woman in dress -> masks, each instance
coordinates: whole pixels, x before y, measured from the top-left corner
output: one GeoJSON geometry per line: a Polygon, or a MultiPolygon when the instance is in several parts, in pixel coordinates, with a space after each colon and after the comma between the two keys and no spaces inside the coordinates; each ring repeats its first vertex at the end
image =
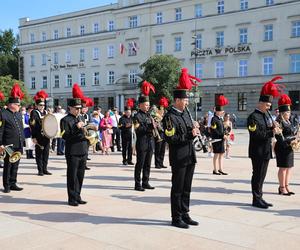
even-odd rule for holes
{"type": "Polygon", "coordinates": [[[279,168],[278,173],[279,186],[278,191],[279,194],[289,196],[295,193],[289,190],[289,184],[291,173],[291,169],[294,165],[294,153],[291,145],[294,141],[296,137],[295,134],[294,127],[290,121],[291,112],[290,111],[291,99],[286,95],[282,95],[280,99],[278,100],[279,110],[280,113],[276,120],[279,124],[282,129],[282,133],[278,135],[275,135],[276,139],[275,149],[277,167],[279,168]]]}
{"type": "Polygon", "coordinates": [[[106,111],[105,114],[104,118],[102,119],[100,123],[100,127],[102,130],[102,141],[103,153],[107,154],[108,156],[108,151],[112,146],[112,132],[113,134],[112,125],[112,121],[110,115],[110,111],[106,111]]]}
{"type": "Polygon", "coordinates": [[[230,155],[229,155],[231,144],[232,146],[233,132],[233,127],[232,123],[230,119],[230,115],[231,114],[227,113],[224,115],[224,119],[223,123],[225,132],[225,157],[226,159],[230,159],[230,155]]]}
{"type": "Polygon", "coordinates": [[[92,116],[91,123],[97,127],[98,128],[97,132],[99,140],[98,140],[97,144],[93,145],[93,153],[97,153],[95,152],[99,149],[97,149],[97,145],[98,143],[98,148],[103,148],[101,147],[100,132],[100,117],[97,111],[94,111],[92,114],[92,116]]]}

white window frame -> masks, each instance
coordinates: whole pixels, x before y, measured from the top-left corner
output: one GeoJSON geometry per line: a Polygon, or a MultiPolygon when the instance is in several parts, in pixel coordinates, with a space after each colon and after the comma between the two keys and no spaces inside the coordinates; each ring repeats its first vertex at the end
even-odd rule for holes
{"type": "Polygon", "coordinates": [[[201,63],[196,63],[195,68],[195,72],[196,70],[195,75],[197,78],[202,78],[203,76],[203,64],[201,63]]]}
{"type": "Polygon", "coordinates": [[[80,33],[79,31],[80,36],[84,36],[85,34],[85,25],[80,25],[80,30],[79,28],[80,33]]]}
{"type": "Polygon", "coordinates": [[[81,85],[82,87],[86,86],[86,74],[85,73],[80,73],[79,76],[80,87],[81,85]]]}
{"type": "Polygon", "coordinates": [[[66,75],[66,87],[72,87],[73,82],[72,81],[72,76],[73,75],[70,74],[66,75]]]}
{"type": "Polygon", "coordinates": [[[128,78],[130,84],[137,84],[138,80],[137,78],[138,70],[136,69],[131,69],[129,72],[128,76],[129,80],[128,78]]]}
{"type": "Polygon", "coordinates": [[[34,33],[30,33],[30,42],[33,43],[35,42],[35,34],[34,33]]]}
{"type": "Polygon", "coordinates": [[[114,31],[115,27],[115,25],[113,20],[109,20],[108,23],[108,31],[114,31]]]}
{"type": "Polygon", "coordinates": [[[273,41],[273,24],[266,24],[268,25],[264,25],[264,41],[273,41]]]}
{"type": "Polygon", "coordinates": [[[129,19],[129,28],[134,28],[138,27],[138,16],[136,15],[132,16],[130,16],[129,19]]]}
{"type": "Polygon", "coordinates": [[[47,41],[47,37],[46,32],[42,32],[41,39],[43,42],[47,41]]]}
{"type": "Polygon", "coordinates": [[[32,77],[31,78],[31,89],[36,89],[36,77],[34,76],[32,77]]]}
{"type": "Polygon", "coordinates": [[[268,57],[263,57],[262,60],[262,69],[263,75],[272,75],[274,71],[274,58],[271,56],[266,56],[268,57]]]}
{"type": "Polygon", "coordinates": [[[58,40],[59,38],[59,33],[57,29],[53,31],[53,38],[54,40],[58,40]]]}
{"type": "Polygon", "coordinates": [[[79,52],[80,56],[80,59],[79,57],[80,62],[84,62],[85,60],[85,49],[83,48],[81,48],[79,52]]]}
{"type": "Polygon", "coordinates": [[[157,39],[155,42],[155,53],[158,54],[162,54],[163,50],[163,43],[162,39],[157,39]]]}
{"type": "Polygon", "coordinates": [[[71,29],[72,28],[68,27],[66,29],[66,37],[71,37],[72,35],[71,29]]]}
{"type": "Polygon", "coordinates": [[[241,77],[247,77],[248,75],[248,60],[246,59],[242,59],[238,61],[238,76],[241,77]]]}
{"type": "Polygon", "coordinates": [[[108,51],[107,57],[110,58],[114,58],[114,45],[108,45],[108,49],[107,53],[108,51]]]}
{"type": "Polygon", "coordinates": [[[274,5],[274,0],[266,0],[266,4],[267,6],[274,5]]]}
{"type": "Polygon", "coordinates": [[[217,13],[220,14],[224,14],[225,10],[225,3],[224,2],[226,1],[222,0],[218,0],[217,3],[217,13]]]}
{"type": "Polygon", "coordinates": [[[114,84],[115,78],[115,72],[111,70],[110,69],[107,73],[108,80],[107,81],[108,84],[114,84]]]}
{"type": "Polygon", "coordinates": [[[247,44],[248,42],[248,28],[240,28],[239,31],[239,43],[242,44],[247,44]]]}
{"type": "Polygon", "coordinates": [[[33,67],[35,66],[35,57],[36,56],[32,55],[30,57],[30,66],[33,67]]]}
{"type": "Polygon", "coordinates": [[[298,54],[291,54],[290,57],[290,73],[300,73],[300,53],[296,53],[298,54]]]}
{"type": "Polygon", "coordinates": [[[93,75],[93,85],[95,86],[99,86],[100,84],[100,73],[98,72],[94,72],[93,75]]]}
{"type": "Polygon", "coordinates": [[[224,31],[217,31],[216,34],[216,46],[219,47],[223,47],[224,45],[224,38],[225,34],[224,36],[224,31]]]}
{"type": "Polygon", "coordinates": [[[196,4],[195,7],[195,17],[197,18],[202,17],[202,4],[196,4]]]}
{"type": "Polygon", "coordinates": [[[240,0],[240,9],[243,10],[248,10],[249,4],[248,0],[240,0]]]}
{"type": "Polygon", "coordinates": [[[67,63],[71,63],[71,52],[69,51],[67,51],[65,55],[65,62],[67,63]]]}
{"type": "Polygon", "coordinates": [[[93,48],[93,60],[99,60],[99,56],[100,52],[99,54],[99,48],[93,48]]]}
{"type": "Polygon", "coordinates": [[[42,89],[47,89],[47,87],[48,83],[47,85],[48,80],[47,76],[42,76],[42,89]]]}
{"type": "Polygon", "coordinates": [[[181,21],[182,19],[182,8],[178,7],[180,8],[175,8],[175,21],[181,21]]]}
{"type": "Polygon", "coordinates": [[[54,75],[54,88],[59,88],[59,82],[60,84],[59,76],[60,75],[54,75]]]}
{"type": "Polygon", "coordinates": [[[95,33],[99,33],[100,31],[100,26],[98,22],[97,22],[93,24],[93,32],[95,33]]]}
{"type": "Polygon", "coordinates": [[[295,38],[296,37],[300,37],[300,20],[297,20],[292,22],[292,26],[291,37],[295,38]]]}
{"type": "Polygon", "coordinates": [[[202,47],[202,35],[203,34],[200,33],[196,34],[195,45],[197,49],[201,49],[202,47]]]}
{"type": "Polygon", "coordinates": [[[224,61],[216,61],[215,64],[215,77],[218,78],[224,78],[225,72],[225,65],[224,61]]]}
{"type": "Polygon", "coordinates": [[[59,57],[58,52],[54,52],[53,57],[53,63],[55,64],[59,64],[59,57]]]}
{"type": "Polygon", "coordinates": [[[178,52],[182,51],[182,37],[177,37],[173,38],[175,39],[175,46],[174,51],[177,52],[178,52]]]}
{"type": "Polygon", "coordinates": [[[156,15],[156,24],[162,24],[163,22],[163,13],[161,12],[157,12],[156,15]]]}
{"type": "Polygon", "coordinates": [[[47,55],[46,54],[42,54],[42,58],[41,62],[42,60],[42,64],[44,67],[47,63],[47,55]]]}

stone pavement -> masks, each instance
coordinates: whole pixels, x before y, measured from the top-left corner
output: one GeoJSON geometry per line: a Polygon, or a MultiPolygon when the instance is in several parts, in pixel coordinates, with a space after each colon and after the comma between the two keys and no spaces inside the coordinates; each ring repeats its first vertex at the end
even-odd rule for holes
{"type": "Polygon", "coordinates": [[[266,200],[274,204],[273,208],[262,210],[251,207],[250,179],[251,173],[251,165],[247,155],[248,136],[246,130],[236,130],[236,142],[232,150],[232,159],[225,160],[225,170],[231,174],[227,176],[212,176],[212,160],[202,153],[198,153],[198,162],[194,178],[191,205],[191,216],[200,222],[199,226],[184,230],[170,226],[170,207],[169,203],[170,185],[170,168],[165,170],[151,169],[151,184],[157,189],[144,192],[133,191],[133,166],[121,166],[121,153],[115,153],[109,156],[97,155],[89,155],[93,159],[87,163],[91,170],[86,173],[81,197],[89,203],[78,207],[67,206],[66,179],[66,166],[64,156],[51,155],[49,169],[54,175],[39,177],[33,160],[22,159],[18,177],[19,184],[25,189],[21,192],[0,193],[0,249],[147,249],[294,249],[299,249],[300,239],[300,173],[299,169],[300,153],[295,154],[295,166],[290,187],[297,195],[288,197],[278,195],[277,169],[275,165],[275,160],[271,160],[264,188],[266,200]]]}

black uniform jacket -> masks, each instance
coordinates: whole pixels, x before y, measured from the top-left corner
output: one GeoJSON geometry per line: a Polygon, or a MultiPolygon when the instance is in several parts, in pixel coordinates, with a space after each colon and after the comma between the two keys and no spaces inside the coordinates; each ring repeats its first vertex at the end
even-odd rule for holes
{"type": "Polygon", "coordinates": [[[174,167],[184,167],[190,165],[196,164],[196,156],[195,149],[193,143],[194,138],[192,132],[193,125],[190,117],[187,111],[180,112],[172,107],[165,115],[163,119],[163,126],[165,133],[165,139],[169,146],[169,157],[170,165],[174,167]],[[168,133],[168,129],[169,131],[171,126],[174,129],[172,134],[168,133]]]}
{"type": "Polygon", "coordinates": [[[224,130],[223,120],[219,117],[216,115],[214,115],[211,120],[211,125],[210,129],[211,133],[211,138],[214,139],[224,139],[225,129],[224,130]]]}
{"type": "Polygon", "coordinates": [[[137,137],[136,148],[138,150],[153,150],[154,146],[153,133],[153,125],[150,114],[148,112],[146,113],[140,110],[135,115],[133,118],[133,122],[135,127],[135,132],[137,137]]]}
{"type": "Polygon", "coordinates": [[[81,121],[83,121],[84,122],[81,116],[78,116],[77,118],[73,115],[69,113],[68,115],[61,119],[60,125],[62,137],[65,141],[65,154],[66,156],[75,155],[80,156],[87,155],[88,151],[88,142],[86,138],[85,137],[84,130],[82,129],[77,128],[77,124],[81,121]]]}
{"type": "Polygon", "coordinates": [[[250,136],[249,146],[248,150],[249,158],[253,158],[257,159],[260,158],[265,160],[269,160],[272,156],[271,142],[273,135],[273,129],[272,127],[268,127],[267,122],[268,118],[266,114],[257,109],[252,113],[250,114],[247,120],[247,126],[250,136]]]}
{"type": "Polygon", "coordinates": [[[291,149],[290,146],[291,141],[292,141],[297,138],[296,137],[295,135],[296,133],[296,129],[293,125],[292,123],[288,124],[284,122],[280,122],[280,123],[282,130],[282,134],[277,134],[275,135],[276,141],[276,143],[282,150],[287,149],[291,149]]]}
{"type": "Polygon", "coordinates": [[[50,141],[50,139],[42,134],[42,121],[43,117],[48,113],[45,111],[42,112],[42,113],[38,110],[32,110],[31,114],[30,115],[30,127],[32,134],[32,138],[35,138],[39,144],[43,146],[47,145],[50,141]]]}
{"type": "Polygon", "coordinates": [[[22,116],[20,112],[13,113],[13,112],[8,109],[2,109],[0,112],[0,145],[4,145],[4,146],[8,145],[13,144],[13,149],[22,152],[23,148],[23,144],[25,139],[24,136],[24,131],[23,127],[22,116]]]}
{"type": "Polygon", "coordinates": [[[130,137],[131,139],[132,133],[132,122],[133,122],[131,117],[128,117],[124,115],[119,119],[119,123],[118,126],[121,131],[122,138],[123,137],[130,137]],[[130,127],[126,127],[127,124],[131,124],[131,126],[130,127]]]}

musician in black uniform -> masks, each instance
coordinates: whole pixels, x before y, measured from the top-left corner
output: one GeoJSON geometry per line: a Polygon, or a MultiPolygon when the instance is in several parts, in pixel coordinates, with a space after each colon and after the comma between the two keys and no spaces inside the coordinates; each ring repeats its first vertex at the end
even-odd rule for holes
{"type": "MultiPolygon", "coordinates": [[[[90,122],[90,118],[88,114],[88,106],[85,104],[87,104],[85,100],[82,100],[82,106],[81,115],[85,124],[83,125],[87,126],[90,122]]],[[[87,160],[91,160],[88,155],[88,152],[87,155],[87,160]]],[[[90,170],[90,168],[86,166],[85,168],[86,170],[90,170]]],[[[90,146],[88,143],[88,149],[87,153],[89,150],[89,146],[90,146]]]]}
{"type": "Polygon", "coordinates": [[[135,181],[135,190],[140,191],[145,191],[145,189],[155,189],[149,183],[150,169],[154,146],[154,140],[153,133],[154,125],[151,117],[149,111],[150,106],[149,101],[149,96],[140,96],[138,102],[139,100],[139,110],[137,114],[133,117],[133,121],[137,138],[136,145],[136,157],[137,161],[135,167],[135,171],[134,175],[135,181]],[[142,186],[141,183],[141,172],[143,169],[142,186]]]}
{"type": "Polygon", "coordinates": [[[61,120],[60,125],[62,137],[65,141],[65,153],[67,165],[67,179],[68,201],[69,206],[77,206],[80,204],[85,204],[88,202],[81,200],[81,190],[84,177],[87,158],[88,142],[85,136],[84,129],[84,122],[80,114],[81,106],[81,99],[77,98],[68,99],[69,114],[61,120]]]}
{"type": "Polygon", "coordinates": [[[49,154],[50,146],[50,139],[43,134],[42,127],[42,122],[45,115],[47,115],[47,111],[45,109],[45,99],[48,95],[43,91],[39,91],[36,95],[35,97],[36,109],[33,110],[30,115],[30,127],[32,134],[32,140],[35,145],[35,155],[38,172],[39,177],[40,176],[47,175],[51,175],[51,173],[47,170],[49,154]]]}
{"type": "Polygon", "coordinates": [[[163,119],[163,126],[165,133],[165,138],[169,146],[169,159],[172,170],[171,206],[172,225],[181,228],[187,228],[191,225],[198,225],[198,223],[190,218],[189,213],[190,194],[191,190],[192,182],[196,161],[196,156],[195,149],[193,145],[193,140],[198,133],[200,133],[199,129],[193,126],[193,122],[187,109],[188,103],[188,96],[186,90],[182,89],[176,89],[174,92],[174,104],[165,115],[163,119]]]}
{"type": "MultiPolygon", "coordinates": [[[[9,97],[7,109],[3,109],[0,113],[0,155],[5,151],[4,147],[12,144],[12,148],[14,152],[23,152],[23,145],[25,140],[23,128],[22,116],[20,112],[20,99],[22,99],[24,94],[20,92],[20,88],[18,84],[15,84],[12,89],[11,93],[11,97],[9,97]]],[[[7,153],[4,159],[3,179],[4,193],[9,193],[11,190],[16,191],[20,191],[24,189],[18,186],[17,185],[17,175],[19,163],[19,160],[12,164],[9,160],[9,156],[7,153]]]]}
{"type": "Polygon", "coordinates": [[[134,165],[132,161],[132,123],[133,123],[131,115],[131,108],[127,107],[125,107],[125,112],[123,116],[119,119],[119,123],[118,126],[121,132],[122,145],[122,149],[123,165],[134,165]]]}
{"type": "Polygon", "coordinates": [[[266,176],[269,161],[272,155],[271,141],[275,134],[280,133],[278,125],[272,123],[272,118],[269,112],[273,99],[273,95],[276,96],[278,94],[268,91],[272,89],[276,89],[276,85],[272,86],[274,79],[266,83],[265,84],[262,89],[258,105],[254,112],[250,114],[247,120],[247,125],[250,137],[248,150],[249,154],[249,158],[251,158],[253,171],[252,176],[251,183],[253,198],[252,202],[252,206],[265,209],[273,205],[267,202],[263,199],[263,183],[266,176]]]}
{"type": "Polygon", "coordinates": [[[213,162],[213,168],[214,166],[213,174],[216,175],[226,175],[228,174],[223,171],[223,162],[225,150],[225,143],[226,133],[223,122],[224,110],[224,106],[228,104],[228,100],[223,95],[219,95],[217,99],[214,116],[212,117],[210,130],[211,128],[211,138],[214,139],[221,139],[221,141],[216,142],[212,143],[213,153],[214,153],[213,162]],[[217,169],[217,162],[219,167],[217,171],[217,169]]]}
{"type": "Polygon", "coordinates": [[[283,133],[275,135],[276,139],[275,149],[277,167],[279,168],[278,173],[279,185],[278,192],[280,195],[284,195],[288,196],[296,193],[289,191],[289,182],[291,174],[291,169],[294,165],[294,152],[292,147],[292,143],[297,143],[296,138],[297,130],[290,120],[291,112],[290,110],[291,100],[288,95],[283,94],[278,101],[279,111],[279,115],[276,120],[279,124],[283,133]]]}

